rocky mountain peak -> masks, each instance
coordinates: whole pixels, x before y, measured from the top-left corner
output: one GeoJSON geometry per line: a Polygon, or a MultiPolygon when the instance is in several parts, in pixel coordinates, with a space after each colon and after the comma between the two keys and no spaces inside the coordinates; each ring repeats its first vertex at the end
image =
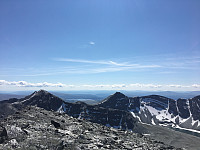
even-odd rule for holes
{"type": "Polygon", "coordinates": [[[28,96],[23,99],[21,99],[21,103],[24,105],[32,105],[37,106],[43,108],[47,110],[52,110],[57,111],[60,106],[62,105],[63,101],[63,100],[52,94],[44,90],[38,90],[40,91],[36,91],[32,94],[28,96]]]}
{"type": "Polygon", "coordinates": [[[117,98],[125,97],[125,95],[124,94],[120,92],[117,92],[113,94],[112,97],[119,97],[117,98]]]}
{"type": "Polygon", "coordinates": [[[103,100],[100,104],[97,104],[101,107],[112,108],[116,109],[125,110],[124,105],[125,103],[125,105],[128,104],[129,100],[129,98],[123,94],[119,92],[116,92],[116,93],[103,100]]]}
{"type": "Polygon", "coordinates": [[[52,94],[47,91],[42,89],[38,91],[36,91],[32,94],[39,95],[45,95],[52,94]]]}

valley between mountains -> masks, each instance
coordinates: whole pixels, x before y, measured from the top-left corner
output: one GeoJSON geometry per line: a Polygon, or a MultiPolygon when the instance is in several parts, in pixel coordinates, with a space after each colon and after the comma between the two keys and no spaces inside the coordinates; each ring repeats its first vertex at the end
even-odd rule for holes
{"type": "Polygon", "coordinates": [[[70,103],[63,100],[44,90],[40,90],[35,92],[32,94],[20,99],[14,98],[8,100],[0,101],[0,149],[85,149],[168,149],[176,149],[180,148],[193,150],[200,149],[200,96],[189,99],[181,99],[175,100],[158,95],[154,95],[135,97],[128,97],[121,93],[117,92],[95,105],[89,105],[83,102],[70,103]]]}

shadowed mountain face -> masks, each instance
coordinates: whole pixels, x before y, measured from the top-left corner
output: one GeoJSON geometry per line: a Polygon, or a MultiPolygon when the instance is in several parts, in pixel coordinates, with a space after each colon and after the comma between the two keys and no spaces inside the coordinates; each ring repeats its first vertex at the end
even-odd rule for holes
{"type": "Polygon", "coordinates": [[[19,110],[24,107],[28,105],[31,105],[43,108],[47,110],[50,110],[57,111],[58,108],[62,105],[63,101],[63,100],[57,97],[46,91],[42,90],[38,91],[37,91],[28,96],[27,96],[24,98],[19,99],[13,98],[8,100],[0,101],[0,119],[3,118],[4,118],[9,115],[14,113],[18,110],[19,110]]]}
{"type": "Polygon", "coordinates": [[[92,122],[97,123],[111,127],[113,127],[126,130],[136,130],[137,127],[138,129],[137,121],[130,112],[127,112],[122,110],[112,109],[108,109],[96,106],[90,105],[88,105],[82,102],[78,102],[74,104],[65,102],[62,105],[58,110],[58,112],[64,112],[73,117],[81,119],[88,120],[92,122]]]}
{"type": "Polygon", "coordinates": [[[110,108],[122,110],[127,111],[132,110],[134,112],[138,112],[139,110],[138,108],[140,107],[140,103],[139,99],[136,99],[130,98],[119,92],[116,92],[116,93],[110,96],[104,100],[100,103],[99,102],[98,106],[106,108],[110,108]]]}
{"type": "Polygon", "coordinates": [[[136,120],[130,112],[127,112],[122,110],[110,109],[102,108],[98,106],[96,106],[88,105],[82,102],[72,103],[68,103],[48,92],[43,90],[39,90],[41,91],[37,91],[30,95],[22,99],[12,99],[5,101],[0,102],[0,106],[5,105],[9,105],[10,109],[8,110],[10,115],[20,109],[16,109],[31,105],[35,106],[49,110],[58,111],[62,113],[65,113],[75,118],[83,119],[88,120],[92,122],[102,124],[104,125],[113,127],[126,130],[132,130],[136,128],[137,126],[136,120]]]}
{"type": "Polygon", "coordinates": [[[126,96],[121,93],[118,92],[113,95],[110,96],[100,103],[98,106],[108,108],[118,109],[130,112],[143,123],[162,125],[174,126],[198,130],[200,130],[200,104],[200,96],[195,97],[191,99],[178,99],[177,101],[162,96],[156,95],[144,96],[131,98],[126,96]]]}
{"type": "Polygon", "coordinates": [[[26,98],[20,100],[20,104],[21,103],[24,105],[31,105],[43,108],[47,110],[50,110],[57,111],[60,106],[62,105],[63,101],[63,100],[46,91],[42,90],[38,91],[37,91],[30,95],[31,96],[25,97],[26,98]]]}
{"type": "Polygon", "coordinates": [[[190,110],[191,113],[195,121],[196,120],[200,120],[200,96],[197,96],[189,100],[190,110]]]}

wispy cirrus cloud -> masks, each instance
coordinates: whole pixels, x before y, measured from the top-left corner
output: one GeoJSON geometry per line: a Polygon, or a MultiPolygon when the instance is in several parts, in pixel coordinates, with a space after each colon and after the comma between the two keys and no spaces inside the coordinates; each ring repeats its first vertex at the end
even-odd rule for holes
{"type": "Polygon", "coordinates": [[[147,65],[135,64],[127,62],[120,62],[120,63],[115,61],[109,60],[108,61],[104,60],[90,60],[78,59],[62,58],[56,58],[53,60],[58,61],[68,62],[83,63],[96,64],[107,65],[114,66],[125,67],[129,67],[144,68],[153,68],[162,67],[159,65],[147,65]]]}
{"type": "Polygon", "coordinates": [[[53,60],[57,61],[68,62],[83,63],[95,64],[99,64],[108,65],[113,64],[109,61],[98,61],[100,60],[96,61],[92,60],[76,59],[64,58],[56,58],[53,60]]]}
{"type": "Polygon", "coordinates": [[[53,68],[44,67],[28,69],[26,72],[27,68],[19,69],[21,68],[1,68],[1,72],[0,75],[1,77],[10,76],[28,76],[32,77],[41,76],[52,76],[68,74],[90,74],[107,73],[116,72],[131,71],[131,72],[135,71],[139,72],[140,71],[144,72],[153,71],[157,74],[174,74],[179,72],[184,69],[190,69],[197,70],[199,69],[198,62],[200,61],[200,57],[197,56],[193,58],[187,57],[177,57],[177,59],[168,56],[164,57],[162,55],[162,60],[160,57],[156,56],[149,60],[147,56],[143,58],[137,57],[133,59],[118,59],[118,61],[112,60],[95,60],[83,59],[61,58],[55,58],[51,60],[58,62],[64,62],[58,67],[51,67],[53,68]],[[133,61],[130,60],[134,60],[133,64],[133,61]]]}
{"type": "Polygon", "coordinates": [[[26,72],[27,68],[22,71],[19,71],[21,70],[16,68],[12,69],[9,69],[5,68],[1,70],[0,76],[4,77],[5,76],[28,76],[32,77],[41,76],[51,76],[67,74],[92,74],[112,72],[129,71],[143,71],[146,69],[154,69],[162,67],[162,66],[154,64],[150,65],[142,64],[126,62],[118,62],[111,60],[93,60],[81,59],[61,58],[55,58],[52,60],[62,62],[69,62],[74,64],[70,64],[64,63],[58,67],[54,67],[50,68],[46,67],[28,69],[26,72]],[[14,72],[16,73],[11,73],[14,72]]]}

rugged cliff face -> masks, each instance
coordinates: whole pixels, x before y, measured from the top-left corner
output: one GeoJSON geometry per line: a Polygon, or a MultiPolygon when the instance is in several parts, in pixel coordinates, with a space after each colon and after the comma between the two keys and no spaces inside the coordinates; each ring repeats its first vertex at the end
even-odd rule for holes
{"type": "Polygon", "coordinates": [[[44,110],[44,109],[33,106],[28,106],[20,111],[18,111],[13,115],[1,122],[0,131],[0,149],[47,149],[51,150],[72,149],[128,149],[175,149],[174,147],[166,145],[161,142],[159,142],[150,139],[146,136],[126,131],[118,130],[80,119],[72,118],[66,114],[62,114],[58,112],[44,110]]]}
{"type": "Polygon", "coordinates": [[[178,99],[177,101],[162,96],[156,95],[144,96],[131,98],[126,96],[121,93],[118,92],[113,95],[107,98],[99,104],[98,105],[98,106],[106,108],[110,108],[122,110],[129,112],[131,112],[134,117],[139,119],[140,122],[156,125],[162,125],[176,127],[181,127],[185,128],[190,129],[200,130],[200,96],[195,97],[191,99],[178,99]]]}
{"type": "Polygon", "coordinates": [[[75,118],[77,118],[91,121],[92,122],[97,123],[110,127],[112,127],[125,130],[137,130],[138,126],[137,121],[130,112],[125,111],[116,109],[109,109],[96,106],[94,106],[88,105],[82,102],[78,102],[74,104],[64,102],[60,108],[58,110],[59,112],[63,112],[75,118]]]}

